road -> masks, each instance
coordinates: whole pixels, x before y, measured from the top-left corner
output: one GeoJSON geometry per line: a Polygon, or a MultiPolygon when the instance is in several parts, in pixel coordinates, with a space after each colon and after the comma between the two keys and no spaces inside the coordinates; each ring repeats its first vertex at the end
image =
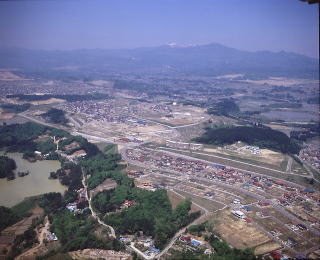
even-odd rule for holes
{"type": "MultiPolygon", "coordinates": [[[[184,158],[188,160],[194,160],[203,162],[211,165],[214,164],[212,161],[208,161],[206,160],[200,159],[182,154],[168,151],[160,149],[157,150],[161,150],[159,151],[169,154],[176,157],[184,158]]],[[[221,165],[228,167],[230,167],[237,170],[250,173],[256,175],[265,177],[270,178],[281,181],[285,181],[284,180],[279,178],[268,175],[263,174],[235,167],[224,164],[218,163],[221,165]]],[[[305,188],[305,187],[296,183],[291,182],[286,180],[286,182],[301,188],[305,188]]],[[[236,160],[230,159],[227,160],[232,161],[238,163],[243,163],[236,160]]],[[[308,176],[297,175],[301,177],[306,177],[308,176]]],[[[273,169],[266,168],[266,169],[271,170],[273,169]]],[[[284,173],[286,172],[281,172],[280,170],[280,173],[284,173]]],[[[217,155],[216,157],[218,157],[217,155]]],[[[222,156],[221,158],[223,158],[222,156]]]]}
{"type": "MultiPolygon", "coordinates": [[[[204,155],[205,156],[221,159],[228,161],[234,162],[240,164],[246,165],[258,168],[263,169],[277,173],[285,174],[289,174],[294,175],[301,177],[310,177],[312,176],[307,176],[290,172],[286,172],[258,165],[244,162],[232,159],[227,158],[220,156],[203,153],[195,152],[193,150],[192,154],[204,155]]],[[[157,149],[164,152],[170,152],[166,150],[170,150],[178,152],[184,152],[182,151],[177,149],[171,148],[166,147],[166,149],[157,149]]],[[[177,154],[181,156],[182,154],[178,153],[174,153],[177,155],[177,154]]],[[[292,159],[290,156],[291,162],[292,165],[292,159]]],[[[194,159],[201,160],[201,159],[194,158],[194,159]]],[[[211,164],[214,162],[210,162],[211,164]]],[[[289,165],[289,160],[288,163],[289,165]]],[[[291,165],[290,168],[291,170],[291,165]]],[[[234,168],[236,167],[231,167],[234,168]]],[[[249,170],[244,170],[247,171],[249,170]]],[[[208,160],[207,162],[209,162],[208,160]]],[[[220,162],[219,164],[221,164],[220,162]]]]}
{"type": "Polygon", "coordinates": [[[158,259],[168,251],[173,245],[178,237],[179,237],[185,232],[187,228],[193,225],[198,222],[199,222],[203,219],[204,219],[209,215],[207,211],[206,213],[201,216],[195,220],[185,227],[179,230],[175,235],[170,241],[167,245],[155,258],[158,259]]]}
{"type": "Polygon", "coordinates": [[[292,159],[293,158],[289,157],[287,164],[286,172],[289,173],[291,173],[292,169],[292,159]]]}
{"type": "MultiPolygon", "coordinates": [[[[319,236],[320,232],[312,227],[307,223],[301,220],[286,210],[281,206],[275,203],[274,201],[254,192],[228,184],[205,178],[193,175],[192,177],[202,181],[210,182],[216,185],[229,188],[229,189],[233,189],[239,192],[250,196],[260,200],[268,202],[276,210],[293,221],[307,226],[310,231],[311,232],[319,236]]],[[[172,170],[168,170],[147,165],[141,162],[136,162],[127,157],[126,152],[126,148],[123,148],[120,152],[124,160],[131,164],[136,165],[143,168],[152,169],[171,173],[179,176],[182,174],[172,170]]],[[[191,160],[197,160],[213,164],[210,162],[179,154],[177,154],[170,152],[166,152],[178,157],[185,158],[191,160]]],[[[265,176],[265,175],[250,172],[254,174],[265,176]]],[[[297,186],[303,187],[303,186],[292,183],[297,186]]],[[[177,179],[181,181],[181,179],[177,179]]],[[[174,178],[176,177],[171,177],[174,178]]],[[[278,178],[273,178],[276,179],[278,178]]],[[[281,180],[283,179],[278,179],[281,180]]]]}
{"type": "MultiPolygon", "coordinates": [[[[216,210],[212,212],[210,212],[206,209],[203,208],[206,211],[205,212],[203,215],[196,219],[191,223],[187,226],[178,231],[174,237],[172,238],[168,244],[155,258],[158,259],[168,251],[173,245],[178,237],[179,237],[185,232],[187,228],[197,223],[198,222],[200,222],[207,217],[212,214],[219,211],[224,210],[227,206],[226,204],[224,207],[216,210]]],[[[179,196],[183,197],[182,195],[173,191],[175,193],[179,196]]],[[[192,203],[200,207],[202,207],[197,204],[193,202],[192,203]]]]}
{"type": "MultiPolygon", "coordinates": [[[[180,237],[186,230],[186,229],[192,225],[196,224],[195,223],[200,221],[205,218],[209,215],[209,211],[198,204],[197,204],[193,202],[192,203],[200,208],[204,211],[204,214],[200,216],[200,217],[196,219],[188,225],[185,227],[179,230],[175,235],[170,241],[167,245],[155,258],[158,259],[168,251],[173,245],[178,237],[180,237]]],[[[173,190],[170,191],[174,192],[177,195],[181,197],[185,198],[185,197],[178,193],[173,190]]]]}
{"type": "MultiPolygon", "coordinates": [[[[319,184],[320,184],[320,180],[317,179],[314,175],[313,171],[310,169],[312,169],[317,172],[319,171],[311,165],[311,164],[306,161],[302,161],[304,167],[312,177],[314,181],[315,181],[319,184]]],[[[300,160],[301,161],[299,157],[295,156],[300,160]]]]}
{"type": "MultiPolygon", "coordinates": [[[[281,206],[268,199],[261,195],[235,186],[196,176],[191,176],[194,178],[208,182],[208,181],[220,186],[227,187],[256,198],[259,200],[263,200],[269,202],[273,207],[275,209],[293,221],[303,224],[308,227],[311,232],[320,236],[320,232],[299,219],[287,211],[281,206]]],[[[253,166],[264,169],[280,173],[288,173],[299,176],[301,175],[291,173],[292,162],[292,158],[289,158],[286,172],[284,172],[269,168],[239,161],[218,156],[194,152],[196,154],[204,155],[214,157],[247,165],[253,166]]],[[[126,155],[126,151],[127,147],[126,147],[120,151],[123,159],[132,164],[145,168],[158,170],[170,173],[180,177],[182,173],[171,170],[166,170],[148,165],[143,163],[130,160],[126,155]]],[[[186,227],[180,230],[170,241],[163,251],[155,257],[159,258],[168,251],[169,248],[173,245],[175,241],[189,226],[207,216],[210,213],[200,205],[196,205],[204,209],[205,213],[200,217],[186,227]]],[[[92,216],[98,221],[98,223],[110,229],[110,236],[115,237],[115,233],[114,228],[101,221],[98,215],[93,210],[91,203],[91,199],[88,195],[88,191],[86,191],[86,196],[88,200],[92,216]]],[[[105,138],[73,131],[73,134],[77,134],[95,140],[117,144],[117,143],[105,138]]],[[[27,119],[46,126],[60,128],[65,130],[64,128],[41,121],[33,117],[20,113],[19,115],[27,119]]],[[[42,244],[46,229],[44,227],[39,237],[40,244],[20,255],[17,259],[30,254],[30,250],[37,250],[42,244]]],[[[163,152],[191,160],[197,160],[211,164],[214,162],[199,159],[177,153],[170,152],[165,150],[160,150],[163,152]]],[[[188,125],[173,127],[156,122],[154,122],[167,127],[170,129],[179,128],[200,124],[200,122],[188,125]]],[[[261,176],[270,177],[270,176],[233,167],[232,168],[252,173],[261,176]]],[[[319,245],[318,245],[303,252],[305,255],[320,247],[319,245]]],[[[84,175],[82,181],[85,188],[87,188],[85,181],[85,177],[84,175]]],[[[310,176],[315,179],[312,172],[308,170],[310,176]]],[[[291,182],[291,184],[301,187],[303,186],[291,182]]],[[[275,179],[282,180],[282,179],[271,177],[275,179]]],[[[137,144],[133,146],[138,146],[141,144],[137,144]]],[[[225,204],[224,208],[228,206],[225,204]]],[[[261,226],[259,230],[263,229],[261,226]]]]}
{"type": "Polygon", "coordinates": [[[46,237],[47,232],[48,234],[48,228],[49,230],[50,223],[47,216],[45,218],[45,224],[41,231],[41,232],[38,237],[39,243],[38,245],[26,251],[20,255],[15,258],[17,260],[22,260],[29,257],[33,258],[35,253],[36,254],[37,253],[39,248],[43,245],[44,242],[43,242],[46,237]]]}
{"type": "Polygon", "coordinates": [[[23,112],[24,113],[20,113],[18,114],[19,116],[29,120],[37,123],[43,125],[56,128],[64,129],[64,128],[48,123],[42,121],[33,117],[27,115],[23,112]]]}
{"type": "Polygon", "coordinates": [[[94,211],[92,207],[91,198],[90,196],[89,198],[87,186],[85,180],[85,175],[83,172],[83,176],[82,183],[86,191],[86,199],[88,200],[89,208],[93,217],[97,220],[98,223],[106,227],[110,230],[110,234],[109,235],[114,238],[116,238],[115,232],[113,227],[108,225],[104,223],[94,211]]]}

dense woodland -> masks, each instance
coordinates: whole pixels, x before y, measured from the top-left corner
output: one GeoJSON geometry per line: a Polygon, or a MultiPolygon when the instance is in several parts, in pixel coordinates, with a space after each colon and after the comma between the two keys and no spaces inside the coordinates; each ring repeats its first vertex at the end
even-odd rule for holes
{"type": "Polygon", "coordinates": [[[67,186],[68,186],[68,190],[74,191],[79,189],[83,187],[81,180],[82,178],[82,171],[80,166],[74,163],[73,163],[67,162],[69,163],[64,163],[62,164],[62,168],[57,170],[56,172],[51,172],[49,178],[53,179],[57,179],[58,178],[61,184],[67,186]]]}
{"type": "Polygon", "coordinates": [[[90,158],[100,153],[100,152],[96,145],[93,144],[87,141],[88,140],[80,136],[76,136],[68,135],[67,138],[59,142],[59,149],[66,152],[67,154],[71,154],[78,150],[83,149],[87,153],[87,157],[90,158]],[[74,149],[68,150],[64,147],[67,145],[71,144],[73,142],[77,142],[79,145],[79,147],[74,149]]]}
{"type": "Polygon", "coordinates": [[[223,99],[223,100],[215,104],[207,109],[207,113],[222,116],[220,115],[227,116],[231,113],[235,113],[240,111],[239,106],[235,103],[233,99],[223,99]]]}
{"type": "Polygon", "coordinates": [[[52,228],[59,238],[62,244],[61,251],[65,252],[82,249],[89,248],[111,249],[118,251],[125,248],[122,244],[116,239],[108,239],[108,237],[98,239],[94,232],[98,226],[96,221],[91,217],[90,213],[75,215],[65,210],[53,216],[52,228]]]}
{"type": "Polygon", "coordinates": [[[147,235],[152,235],[155,239],[155,246],[160,249],[162,249],[170,239],[177,231],[191,222],[200,216],[200,212],[191,213],[189,214],[191,207],[191,202],[187,200],[181,203],[173,210],[170,202],[168,198],[166,190],[158,190],[154,192],[144,190],[137,188],[133,188],[127,190],[118,186],[116,195],[110,197],[110,204],[113,201],[117,202],[122,197],[133,201],[137,204],[116,214],[107,215],[104,220],[114,227],[119,234],[125,233],[134,234],[135,232],[142,231],[147,235]]]}
{"type": "Polygon", "coordinates": [[[237,126],[239,127],[219,128],[207,128],[205,133],[201,136],[194,139],[195,141],[206,144],[212,144],[219,145],[232,144],[238,141],[244,142],[248,144],[279,151],[286,153],[297,154],[299,151],[299,145],[291,139],[285,134],[279,131],[273,130],[269,128],[251,127],[245,126],[237,126]]]}
{"type": "Polygon", "coordinates": [[[5,104],[1,105],[1,108],[5,110],[7,112],[18,113],[28,110],[31,106],[31,104],[27,103],[23,104],[5,104]]]}
{"type": "Polygon", "coordinates": [[[52,123],[65,125],[66,124],[70,121],[65,117],[65,112],[62,110],[54,108],[50,108],[46,113],[41,114],[41,117],[45,118],[47,120],[52,123]]]}
{"type": "Polygon", "coordinates": [[[12,152],[20,152],[24,153],[24,158],[26,158],[34,156],[34,151],[39,151],[45,154],[49,154],[49,159],[61,159],[55,152],[56,146],[53,142],[53,135],[57,138],[66,137],[61,143],[61,149],[65,151],[64,146],[74,141],[78,142],[79,146],[75,149],[67,152],[70,154],[70,152],[74,152],[77,150],[84,149],[89,157],[98,154],[99,150],[95,145],[90,143],[84,138],[80,136],[73,136],[65,131],[58,129],[41,125],[33,122],[29,122],[22,124],[16,124],[6,125],[0,126],[0,148],[6,148],[7,151],[12,152]],[[36,139],[39,137],[39,136],[46,135],[48,138],[41,141],[36,139]]]}
{"type": "Polygon", "coordinates": [[[31,122],[21,124],[16,124],[6,125],[0,126],[0,148],[6,148],[10,152],[25,152],[27,151],[32,152],[38,149],[43,149],[43,152],[47,152],[53,148],[52,143],[54,142],[48,142],[47,145],[40,142],[35,142],[35,139],[44,134],[48,134],[48,136],[54,136],[58,137],[69,136],[69,134],[62,130],[48,127],[31,122]],[[52,148],[48,149],[48,147],[49,146],[52,148]]]}

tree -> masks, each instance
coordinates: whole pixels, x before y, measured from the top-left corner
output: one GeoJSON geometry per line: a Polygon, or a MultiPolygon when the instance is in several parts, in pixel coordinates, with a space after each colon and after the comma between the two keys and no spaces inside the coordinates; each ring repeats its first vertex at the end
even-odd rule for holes
{"type": "Polygon", "coordinates": [[[0,178],[3,178],[8,177],[13,173],[12,171],[16,169],[16,164],[14,160],[6,156],[0,156],[0,178]]]}

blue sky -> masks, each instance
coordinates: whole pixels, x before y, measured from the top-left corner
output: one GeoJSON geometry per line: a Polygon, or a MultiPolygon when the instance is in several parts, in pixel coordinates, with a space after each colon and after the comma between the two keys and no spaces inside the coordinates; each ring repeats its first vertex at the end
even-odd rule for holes
{"type": "Polygon", "coordinates": [[[174,42],[178,44],[205,44],[215,42],[239,49],[252,51],[261,50],[279,51],[284,50],[303,54],[314,57],[318,57],[319,42],[318,11],[318,5],[310,5],[297,0],[109,0],[42,0],[22,1],[0,1],[0,47],[20,47],[32,49],[46,49],[65,50],[87,48],[128,48],[150,46],[156,46],[174,42]]]}

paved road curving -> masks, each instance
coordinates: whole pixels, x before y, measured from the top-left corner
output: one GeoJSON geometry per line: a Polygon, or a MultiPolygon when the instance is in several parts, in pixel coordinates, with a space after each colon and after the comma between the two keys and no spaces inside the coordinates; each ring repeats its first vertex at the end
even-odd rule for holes
{"type": "Polygon", "coordinates": [[[85,175],[83,172],[83,176],[82,183],[86,190],[86,199],[87,199],[89,204],[89,208],[93,217],[98,221],[98,223],[108,228],[109,228],[111,234],[109,235],[111,236],[115,238],[116,238],[115,232],[113,227],[108,225],[104,223],[94,211],[92,207],[91,200],[91,196],[89,199],[87,187],[85,180],[85,175]]]}

